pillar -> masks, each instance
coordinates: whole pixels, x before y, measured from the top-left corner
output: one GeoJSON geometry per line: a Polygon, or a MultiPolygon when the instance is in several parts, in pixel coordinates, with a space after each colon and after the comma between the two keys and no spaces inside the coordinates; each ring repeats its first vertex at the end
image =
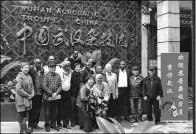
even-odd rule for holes
{"type": "MultiPolygon", "coordinates": [[[[142,59],[141,60],[141,70],[143,77],[146,77],[148,73],[147,71],[148,61],[148,39],[147,28],[144,24],[143,26],[143,22],[141,22],[141,34],[142,32],[141,41],[142,39],[141,44],[142,42],[141,46],[142,44],[141,51],[142,51],[141,54],[142,59]]],[[[145,17],[145,16],[142,12],[141,17],[145,17]]],[[[143,18],[142,21],[144,20],[143,18]]]]}
{"type": "Polygon", "coordinates": [[[161,53],[171,53],[180,52],[180,16],[179,1],[167,1],[163,0],[165,1],[158,1],[157,4],[157,62],[158,76],[161,77],[161,53]]]}

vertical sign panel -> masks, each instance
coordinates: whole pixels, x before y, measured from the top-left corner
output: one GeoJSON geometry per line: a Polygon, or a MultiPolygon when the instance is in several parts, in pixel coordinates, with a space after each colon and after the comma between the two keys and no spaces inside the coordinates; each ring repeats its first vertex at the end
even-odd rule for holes
{"type": "Polygon", "coordinates": [[[161,120],[164,121],[179,121],[188,120],[188,53],[162,53],[161,56],[161,76],[163,91],[163,97],[161,107],[161,120]]]}

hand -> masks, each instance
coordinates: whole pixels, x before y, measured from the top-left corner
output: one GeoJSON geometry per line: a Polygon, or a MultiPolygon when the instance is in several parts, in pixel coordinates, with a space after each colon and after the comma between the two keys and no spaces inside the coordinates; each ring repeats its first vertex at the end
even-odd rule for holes
{"type": "Polygon", "coordinates": [[[146,96],[142,99],[147,100],[147,96],[146,96]]]}
{"type": "Polygon", "coordinates": [[[118,99],[118,93],[116,93],[116,99],[118,99]]]}
{"type": "Polygon", "coordinates": [[[28,99],[32,99],[32,98],[31,94],[28,98],[28,99]]]}
{"type": "Polygon", "coordinates": [[[58,95],[55,93],[53,93],[52,96],[54,98],[58,95]]]}
{"type": "Polygon", "coordinates": [[[113,99],[116,99],[116,97],[114,93],[113,95],[113,99]]]}
{"type": "Polygon", "coordinates": [[[155,98],[158,100],[160,100],[160,96],[159,95],[155,98]]]}
{"type": "Polygon", "coordinates": [[[7,84],[10,86],[13,86],[13,82],[11,81],[10,80],[7,84]]]}

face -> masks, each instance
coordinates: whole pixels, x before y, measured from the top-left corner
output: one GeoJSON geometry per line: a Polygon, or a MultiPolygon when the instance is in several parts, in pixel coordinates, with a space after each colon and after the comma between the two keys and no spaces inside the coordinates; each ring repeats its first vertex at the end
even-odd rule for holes
{"type": "Polygon", "coordinates": [[[132,70],[132,72],[134,75],[138,75],[139,71],[140,70],[132,70]]]}
{"type": "Polygon", "coordinates": [[[81,69],[80,65],[77,65],[75,68],[76,73],[77,72],[80,72],[81,69]]]}
{"type": "Polygon", "coordinates": [[[125,69],[126,65],[124,61],[121,61],[120,63],[120,67],[121,69],[125,69]]]}
{"type": "Polygon", "coordinates": [[[57,67],[49,67],[49,71],[53,73],[55,72],[56,68],[57,67]]]}
{"type": "Polygon", "coordinates": [[[54,56],[50,56],[49,59],[51,61],[55,61],[55,60],[54,56]]]}
{"type": "Polygon", "coordinates": [[[102,67],[101,66],[97,66],[96,69],[96,73],[99,74],[97,73],[102,73],[102,67]]]}
{"type": "Polygon", "coordinates": [[[73,57],[76,59],[78,56],[78,52],[76,51],[74,51],[73,57]]]}
{"type": "Polygon", "coordinates": [[[155,70],[150,70],[148,71],[151,76],[155,74],[155,70]]]}
{"type": "Polygon", "coordinates": [[[93,86],[94,82],[94,80],[90,79],[89,78],[88,83],[90,86],[91,88],[93,86]]]}
{"type": "Polygon", "coordinates": [[[64,66],[65,71],[66,70],[70,70],[71,68],[70,64],[68,64],[64,66]]]}
{"type": "Polygon", "coordinates": [[[108,73],[112,72],[112,67],[110,66],[107,67],[107,72],[110,72],[108,73]]]}
{"type": "Polygon", "coordinates": [[[99,77],[97,80],[98,83],[102,83],[103,79],[102,77],[99,77]]]}
{"type": "Polygon", "coordinates": [[[41,60],[36,60],[35,65],[35,66],[37,70],[41,70],[41,63],[42,65],[41,60]]]}
{"type": "Polygon", "coordinates": [[[29,65],[26,65],[21,68],[23,69],[21,69],[24,74],[27,74],[29,71],[29,65]]]}
{"type": "Polygon", "coordinates": [[[91,62],[87,62],[86,66],[89,70],[90,69],[92,65],[91,62]]]}

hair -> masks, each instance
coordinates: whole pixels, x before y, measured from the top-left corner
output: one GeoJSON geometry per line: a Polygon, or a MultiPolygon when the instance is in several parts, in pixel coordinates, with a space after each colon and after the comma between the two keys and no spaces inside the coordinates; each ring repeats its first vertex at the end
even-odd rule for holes
{"type": "Polygon", "coordinates": [[[22,62],[21,65],[21,70],[24,66],[28,65],[29,67],[29,63],[27,62],[22,62]]]}
{"type": "Polygon", "coordinates": [[[107,63],[105,67],[107,71],[108,67],[112,67],[113,66],[109,63],[107,63]]]}
{"type": "Polygon", "coordinates": [[[87,82],[89,80],[93,80],[95,83],[95,78],[91,76],[87,78],[87,82]]]}
{"type": "Polygon", "coordinates": [[[77,63],[74,64],[74,68],[75,70],[76,66],[80,65],[81,67],[81,64],[77,63]]]}
{"type": "Polygon", "coordinates": [[[34,61],[34,63],[36,63],[38,59],[39,60],[42,62],[40,58],[35,58],[34,61]]]}
{"type": "Polygon", "coordinates": [[[102,74],[97,74],[95,77],[96,81],[99,77],[103,77],[102,74]]]}
{"type": "Polygon", "coordinates": [[[123,60],[119,60],[121,61],[118,63],[124,62],[125,64],[127,63],[123,60]]]}

